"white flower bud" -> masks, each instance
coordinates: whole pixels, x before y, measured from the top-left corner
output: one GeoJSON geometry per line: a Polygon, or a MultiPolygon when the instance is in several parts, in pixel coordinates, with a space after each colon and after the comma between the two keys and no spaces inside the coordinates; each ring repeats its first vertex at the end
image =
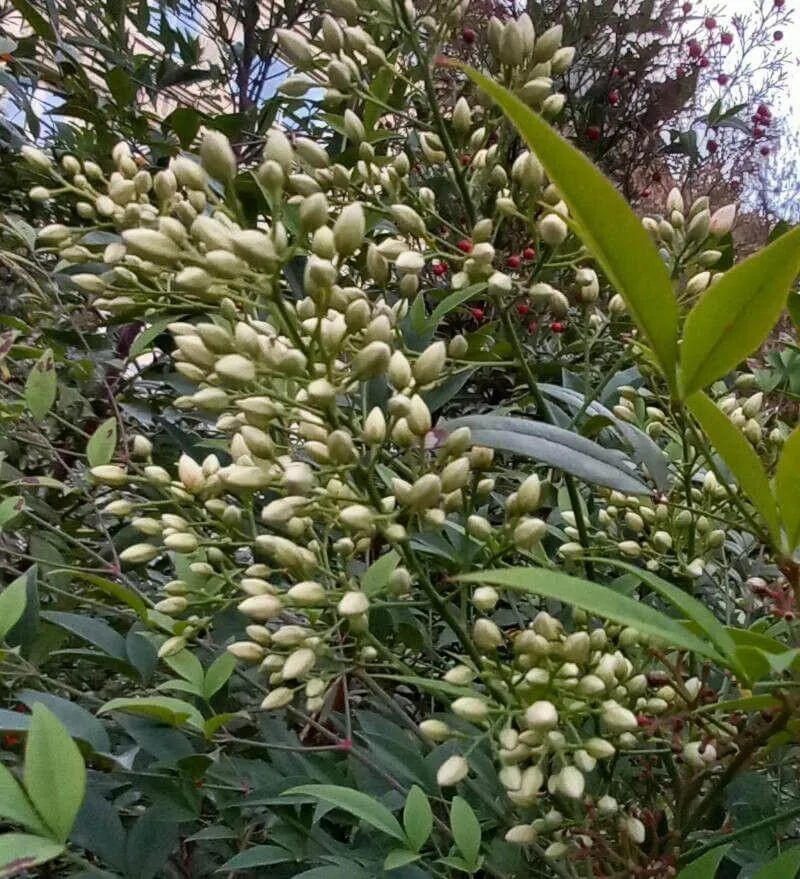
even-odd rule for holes
{"type": "Polygon", "coordinates": [[[414,394],[411,398],[408,412],[406,418],[409,427],[414,434],[419,436],[423,436],[429,432],[432,426],[431,414],[426,403],[418,394],[414,394]]]}
{"type": "Polygon", "coordinates": [[[190,554],[196,551],[198,547],[198,539],[192,534],[184,532],[171,534],[164,538],[163,542],[165,547],[170,550],[182,554],[190,554]]]}
{"type": "Polygon", "coordinates": [[[620,829],[635,843],[640,845],[645,841],[646,835],[646,829],[643,823],[638,819],[634,817],[628,817],[621,822],[620,829]]]}
{"type": "Polygon", "coordinates": [[[563,34],[563,27],[560,25],[555,25],[547,30],[539,36],[535,43],[534,52],[534,61],[541,62],[550,60],[556,51],[561,45],[563,34]]]}
{"type": "Polygon", "coordinates": [[[164,641],[161,645],[158,651],[158,658],[164,658],[173,656],[187,647],[187,640],[182,636],[172,636],[164,641]]]}
{"type": "Polygon", "coordinates": [[[215,130],[208,130],[204,133],[200,148],[200,160],[205,171],[213,178],[225,184],[231,183],[237,174],[237,164],[236,157],[228,139],[223,133],[215,130]]]}
{"type": "Polygon", "coordinates": [[[499,596],[496,590],[490,586],[483,586],[475,589],[472,595],[471,601],[478,610],[484,612],[491,610],[496,606],[499,600],[499,596]]]}
{"type": "Polygon", "coordinates": [[[562,111],[566,102],[566,98],[564,94],[559,93],[548,96],[542,104],[542,114],[549,118],[556,118],[562,111]]]}
{"type": "Polygon", "coordinates": [[[722,207],[713,213],[710,219],[708,232],[712,235],[720,237],[726,235],[732,229],[736,216],[736,205],[732,203],[722,207]]]}
{"type": "Polygon", "coordinates": [[[419,730],[425,739],[431,742],[442,742],[448,739],[452,734],[449,726],[441,720],[433,719],[428,719],[423,721],[419,725],[419,730]]]}
{"type": "Polygon", "coordinates": [[[551,69],[554,74],[563,74],[572,64],[575,56],[576,48],[571,46],[558,49],[551,58],[551,69]]]}
{"type": "Polygon", "coordinates": [[[621,706],[615,701],[611,700],[604,703],[601,717],[604,725],[610,730],[614,732],[623,732],[636,730],[639,726],[635,715],[629,710],[621,706]]]}
{"type": "Polygon", "coordinates": [[[565,240],[568,233],[567,225],[561,217],[554,213],[550,213],[538,221],[538,228],[540,236],[545,243],[551,247],[559,247],[565,240]]]}
{"type": "Polygon", "coordinates": [[[142,564],[150,561],[160,554],[160,548],[149,544],[135,544],[123,550],[119,555],[120,562],[132,564],[142,564]]]}
{"type": "Polygon", "coordinates": [[[287,687],[279,687],[272,690],[264,699],[261,704],[262,710],[277,710],[284,707],[292,702],[293,698],[293,691],[287,687]]]}
{"type": "Polygon", "coordinates": [[[365,134],[364,124],[354,112],[348,108],[344,113],[344,128],[345,134],[348,139],[356,144],[360,143],[364,140],[365,134]]]}
{"type": "Polygon", "coordinates": [[[282,612],[282,604],[280,599],[276,596],[269,594],[262,594],[258,595],[254,595],[245,599],[237,605],[237,609],[242,613],[257,621],[262,622],[275,618],[282,612]]]}
{"type": "Polygon", "coordinates": [[[520,521],[513,531],[513,539],[516,547],[523,550],[530,550],[540,542],[547,532],[547,528],[546,524],[543,520],[533,517],[526,517],[520,521]]]}
{"type": "Polygon", "coordinates": [[[557,774],[556,790],[562,795],[571,799],[581,799],[583,795],[585,787],[585,778],[581,771],[575,766],[566,766],[557,774]]]}
{"type": "Polygon", "coordinates": [[[295,66],[301,69],[310,66],[313,62],[313,56],[311,44],[301,34],[294,30],[278,28],[275,32],[282,54],[295,66]]]}
{"type": "Polygon", "coordinates": [[[356,617],[367,612],[369,608],[369,599],[365,593],[358,591],[347,591],[337,605],[337,611],[341,616],[349,618],[356,617]]]}
{"type": "Polygon", "coordinates": [[[304,677],[314,667],[316,660],[316,656],[313,650],[309,648],[300,648],[289,655],[281,670],[282,679],[287,680],[304,677]]]}
{"type": "Polygon", "coordinates": [[[90,469],[90,473],[94,481],[106,485],[114,487],[120,487],[126,485],[128,480],[128,475],[124,468],[117,465],[108,464],[96,466],[90,469]]]}
{"type": "Polygon", "coordinates": [[[614,814],[618,811],[619,807],[617,800],[613,797],[609,795],[603,795],[597,802],[597,808],[599,813],[604,816],[609,816],[614,814]]]}
{"type": "Polygon", "coordinates": [[[537,730],[547,730],[555,728],[558,723],[558,713],[556,708],[551,701],[541,700],[535,702],[526,709],[525,716],[525,721],[529,728],[537,730]]]}
{"type": "Polygon", "coordinates": [[[453,755],[444,762],[439,768],[437,772],[437,782],[440,787],[444,787],[455,786],[465,778],[469,772],[469,765],[465,758],[459,755],[453,755]]]}
{"type": "Polygon", "coordinates": [[[535,842],[537,838],[537,832],[532,824],[518,824],[509,829],[504,836],[505,841],[509,843],[522,846],[531,844],[535,842]]]}
{"type": "Polygon", "coordinates": [[[487,618],[480,617],[476,620],[472,629],[472,637],[475,644],[481,652],[488,652],[494,650],[502,644],[504,639],[502,632],[496,624],[487,618]]]}
{"type": "Polygon", "coordinates": [[[205,477],[203,473],[202,467],[189,456],[185,453],[181,455],[178,464],[178,478],[186,490],[192,493],[202,490],[205,484],[205,477]]]}
{"type": "Polygon", "coordinates": [[[436,381],[440,376],[446,360],[446,344],[442,341],[437,341],[428,346],[416,360],[412,369],[414,378],[419,386],[426,386],[436,381]]]}
{"type": "Polygon", "coordinates": [[[397,227],[401,232],[421,237],[424,236],[426,231],[424,222],[418,213],[412,207],[402,204],[393,204],[390,209],[392,217],[397,227]]]}
{"type": "Polygon", "coordinates": [[[472,114],[468,103],[462,95],[457,101],[453,111],[452,123],[454,129],[459,136],[464,137],[468,132],[472,125],[472,114]]]}
{"type": "Polygon", "coordinates": [[[334,243],[338,254],[342,257],[347,257],[354,253],[362,244],[365,232],[365,220],[363,208],[360,203],[353,203],[344,207],[334,224],[333,229],[334,243]]]}
{"type": "Polygon", "coordinates": [[[475,697],[464,696],[457,699],[451,704],[451,710],[458,716],[473,722],[479,722],[485,720],[488,716],[489,711],[487,703],[482,699],[475,697]]]}

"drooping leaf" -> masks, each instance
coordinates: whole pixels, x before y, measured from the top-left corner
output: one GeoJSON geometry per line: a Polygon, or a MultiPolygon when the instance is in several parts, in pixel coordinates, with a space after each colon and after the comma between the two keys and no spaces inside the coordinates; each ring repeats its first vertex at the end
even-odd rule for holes
{"type": "Polygon", "coordinates": [[[103,714],[113,711],[123,711],[142,716],[154,718],[173,726],[180,726],[185,723],[199,730],[203,730],[203,718],[199,711],[193,706],[185,701],[165,696],[152,696],[150,697],[121,697],[113,699],[106,703],[99,709],[98,714],[103,714]]]}
{"type": "Polygon", "coordinates": [[[605,448],[570,430],[525,418],[510,416],[475,415],[449,420],[440,425],[446,430],[451,431],[463,426],[470,427],[472,443],[529,457],[576,476],[590,483],[601,485],[629,494],[649,494],[647,486],[636,477],[633,463],[622,452],[605,448]]]}
{"type": "Polygon", "coordinates": [[[715,879],[716,873],[720,863],[731,846],[727,844],[711,850],[682,869],[675,879],[715,879]]]}
{"type": "Polygon", "coordinates": [[[39,422],[45,417],[52,407],[56,399],[57,384],[53,351],[48,348],[34,365],[26,381],[24,394],[26,406],[30,411],[35,421],[39,422]]]}
{"type": "Polygon", "coordinates": [[[22,575],[12,582],[0,595],[0,642],[5,636],[16,624],[21,618],[25,609],[27,588],[26,575],[22,575]]]}
{"type": "Polygon", "coordinates": [[[41,616],[56,625],[69,631],[113,657],[119,659],[127,661],[127,656],[124,638],[110,626],[102,620],[87,616],[57,611],[42,611],[41,616]]]}
{"type": "Polygon", "coordinates": [[[38,834],[47,836],[50,832],[31,804],[26,794],[21,786],[4,764],[0,763],[0,818],[10,823],[21,826],[38,834]]]}
{"type": "Polygon", "coordinates": [[[309,784],[295,787],[283,792],[284,795],[306,795],[330,804],[353,815],[401,842],[406,842],[406,837],[398,821],[386,807],[371,797],[356,790],[342,786],[309,784]]]}
{"type": "Polygon", "coordinates": [[[406,800],[403,815],[403,824],[408,841],[413,850],[418,852],[429,838],[433,828],[433,814],[427,797],[422,789],[417,785],[412,785],[406,800]]]}
{"type": "Polygon", "coordinates": [[[83,759],[77,746],[67,731],[54,714],[40,703],[33,706],[32,718],[26,741],[24,779],[26,790],[34,806],[52,832],[54,838],[59,842],[66,841],[84,796],[86,785],[86,771],[83,759]]]}
{"type": "Polygon", "coordinates": [[[626,562],[612,558],[607,559],[587,557],[591,560],[601,564],[610,564],[619,569],[629,572],[639,579],[696,625],[726,659],[731,666],[735,668],[737,661],[737,649],[736,644],[730,634],[707,606],[686,592],[651,572],[626,562]]]}
{"type": "Polygon", "coordinates": [[[89,466],[93,467],[109,463],[113,456],[117,442],[117,418],[112,417],[100,424],[90,438],[87,444],[86,453],[89,466]]]}
{"type": "Polygon", "coordinates": [[[757,454],[742,433],[704,392],[697,392],[686,401],[689,408],[710,440],[713,447],[725,462],[741,487],[743,495],[749,499],[763,518],[776,545],[780,544],[780,532],[777,507],[763,466],[757,454]]]}
{"type": "Polygon", "coordinates": [[[795,428],[785,444],[778,462],[775,481],[775,490],[780,510],[781,518],[787,539],[788,544],[787,548],[791,553],[800,543],[800,428],[795,428]]]}
{"type": "Polygon", "coordinates": [[[249,869],[256,867],[260,867],[297,860],[296,856],[292,852],[275,845],[258,845],[239,853],[225,863],[222,867],[218,868],[218,872],[225,872],[249,869]]]}
{"type": "Polygon", "coordinates": [[[586,611],[591,614],[629,626],[657,641],[662,641],[674,647],[691,651],[712,659],[721,665],[725,665],[725,660],[710,642],[695,635],[677,621],[639,601],[635,600],[602,585],[554,571],[532,568],[509,568],[457,575],[456,579],[461,582],[492,585],[517,592],[550,597],[586,611]]]}
{"type": "Polygon", "coordinates": [[[508,90],[470,67],[462,66],[465,73],[498,104],[518,129],[543,166],[548,176],[558,188],[579,228],[580,236],[591,250],[614,287],[624,298],[630,313],[645,335],[670,386],[674,389],[676,382],[678,327],[678,307],[668,274],[655,246],[640,221],[611,182],[606,179],[583,154],[558,134],[541,118],[508,90]]]}
{"type": "Polygon", "coordinates": [[[754,351],[771,331],[784,307],[790,286],[800,270],[800,227],[791,231],[729,270],[697,302],[686,319],[680,358],[680,383],[683,396],[687,397],[723,376],[754,351]]]}
{"type": "Polygon", "coordinates": [[[18,876],[31,868],[56,858],[64,851],[64,845],[39,836],[20,833],[8,833],[0,835],[0,878],[7,879],[18,876]]]}
{"type": "Polygon", "coordinates": [[[786,851],[771,861],[763,867],[755,874],[754,879],[795,879],[800,869],[800,845],[786,851]]]}
{"type": "Polygon", "coordinates": [[[450,813],[450,824],[456,846],[469,864],[475,864],[480,850],[481,836],[481,828],[475,813],[467,801],[459,796],[455,796],[452,802],[450,813]]]}

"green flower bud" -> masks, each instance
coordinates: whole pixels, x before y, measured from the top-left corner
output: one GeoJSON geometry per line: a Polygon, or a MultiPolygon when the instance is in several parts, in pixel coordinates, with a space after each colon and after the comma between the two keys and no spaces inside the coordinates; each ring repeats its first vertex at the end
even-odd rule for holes
{"type": "Polygon", "coordinates": [[[121,562],[129,564],[142,564],[150,561],[160,554],[160,548],[149,544],[135,544],[125,549],[118,555],[121,562]]]}

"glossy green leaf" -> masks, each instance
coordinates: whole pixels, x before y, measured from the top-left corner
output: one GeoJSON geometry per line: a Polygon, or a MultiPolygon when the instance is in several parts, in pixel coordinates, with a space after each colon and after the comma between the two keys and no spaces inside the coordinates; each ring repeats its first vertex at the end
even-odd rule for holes
{"type": "Polygon", "coordinates": [[[371,797],[354,789],[333,785],[322,785],[310,784],[295,787],[283,792],[284,795],[304,794],[330,804],[351,814],[390,836],[405,843],[406,837],[398,821],[386,807],[371,797]]]}
{"type": "Polygon", "coordinates": [[[609,564],[618,569],[626,571],[635,576],[662,598],[683,614],[687,620],[692,621],[717,649],[721,655],[727,659],[730,666],[734,668],[737,664],[737,646],[727,629],[719,621],[709,608],[683,590],[649,571],[626,562],[612,558],[608,559],[587,557],[588,560],[603,564],[609,564]]]}
{"type": "Polygon", "coordinates": [[[275,845],[258,845],[237,854],[220,867],[217,872],[225,872],[265,866],[297,860],[296,856],[290,851],[275,845]]]}
{"type": "Polygon", "coordinates": [[[481,836],[481,830],[479,822],[473,810],[467,801],[459,796],[455,796],[452,802],[450,812],[450,824],[455,844],[465,859],[470,864],[475,864],[480,850],[481,836]]]}
{"type": "Polygon", "coordinates": [[[592,252],[613,286],[625,299],[629,312],[646,337],[670,386],[675,387],[678,334],[678,306],[667,271],[653,242],[632,210],[614,185],[602,175],[583,154],[558,134],[540,117],[504,87],[471,68],[463,67],[466,74],[498,104],[518,129],[561,194],[578,226],[579,235],[592,252]]]}
{"type": "Polygon", "coordinates": [[[709,658],[722,665],[727,663],[712,644],[692,633],[679,622],[640,602],[612,590],[605,586],[550,570],[533,568],[509,568],[457,575],[460,582],[491,585],[517,592],[550,597],[572,606],[581,608],[591,614],[635,628],[644,635],[678,648],[688,650],[709,658]]]}
{"type": "Polygon", "coordinates": [[[10,823],[22,826],[38,834],[47,836],[50,832],[31,804],[26,794],[21,786],[4,764],[0,763],[0,818],[10,823]]]}
{"type": "Polygon", "coordinates": [[[63,845],[40,836],[20,833],[9,833],[0,835],[0,877],[4,879],[24,875],[29,869],[58,857],[65,850],[63,845]]]}
{"type": "Polygon", "coordinates": [[[93,467],[109,463],[113,456],[117,442],[117,418],[112,417],[100,424],[90,438],[87,444],[86,453],[89,466],[93,467]]]}
{"type": "Polygon", "coordinates": [[[403,814],[403,824],[409,844],[415,851],[419,851],[428,839],[433,829],[433,814],[427,797],[422,789],[417,785],[413,785],[407,797],[403,814]]]}
{"type": "Polygon", "coordinates": [[[231,653],[225,652],[217,657],[206,672],[203,685],[203,693],[205,698],[209,699],[215,695],[227,682],[233,673],[236,666],[236,660],[231,653]]]}
{"type": "Polygon", "coordinates": [[[800,228],[796,228],[729,270],[702,296],[689,313],[685,323],[680,358],[680,383],[683,396],[687,397],[723,376],[759,347],[772,329],[784,308],[790,286],[800,270],[800,228]]]}
{"type": "Polygon", "coordinates": [[[719,865],[731,846],[728,844],[713,849],[689,864],[681,870],[676,879],[715,879],[716,873],[719,865]]]}
{"type": "Polygon", "coordinates": [[[439,425],[445,430],[452,431],[460,427],[469,427],[474,444],[529,457],[590,482],[633,495],[649,494],[650,490],[636,475],[635,465],[622,452],[605,448],[571,430],[521,417],[488,415],[473,415],[449,420],[439,425]]]}
{"type": "Polygon", "coordinates": [[[33,367],[26,381],[24,394],[26,406],[30,411],[35,421],[41,421],[50,410],[55,402],[57,387],[54,359],[52,350],[47,349],[33,367]]]}
{"type": "Polygon", "coordinates": [[[744,495],[756,508],[764,520],[775,544],[780,544],[780,531],[777,506],[764,468],[756,452],[742,433],[704,392],[699,392],[692,395],[687,401],[688,406],[709,439],[713,447],[725,462],[736,479],[744,495]]]}
{"type": "Polygon", "coordinates": [[[787,549],[791,552],[800,545],[800,426],[792,432],[785,444],[778,462],[775,481],[775,489],[782,522],[788,545],[787,549]]]}
{"type": "Polygon", "coordinates": [[[361,578],[361,588],[367,595],[374,596],[379,594],[387,588],[391,576],[399,562],[399,555],[394,549],[379,557],[364,573],[361,578]]]}
{"type": "Polygon", "coordinates": [[[54,714],[39,702],[34,705],[26,743],[24,775],[25,788],[34,806],[52,832],[54,838],[60,842],[66,841],[84,796],[86,785],[86,769],[79,749],[67,731],[54,714]]]}
{"type": "Polygon", "coordinates": [[[764,866],[754,875],[753,879],[795,879],[800,869],[800,846],[789,849],[764,866]]]}
{"type": "Polygon", "coordinates": [[[25,610],[27,589],[27,575],[22,575],[9,584],[0,595],[0,642],[11,629],[12,629],[21,618],[25,610]]]}
{"type": "Polygon", "coordinates": [[[23,496],[19,495],[5,498],[0,504],[0,532],[6,524],[12,522],[25,508],[25,500],[23,496]]]}
{"type": "Polygon", "coordinates": [[[147,717],[151,717],[173,726],[190,725],[199,730],[203,730],[203,718],[199,711],[192,705],[182,700],[165,696],[154,696],[150,697],[121,697],[113,699],[106,703],[99,709],[98,714],[103,714],[113,711],[122,711],[147,717]]]}
{"type": "Polygon", "coordinates": [[[419,853],[400,849],[390,852],[387,856],[384,862],[384,870],[388,872],[395,869],[402,867],[419,860],[421,856],[419,853]]]}

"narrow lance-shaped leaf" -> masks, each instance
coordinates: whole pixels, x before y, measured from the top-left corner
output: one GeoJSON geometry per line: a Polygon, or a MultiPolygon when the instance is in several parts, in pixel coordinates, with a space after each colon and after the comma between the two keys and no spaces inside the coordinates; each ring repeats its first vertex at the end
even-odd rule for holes
{"type": "Polygon", "coordinates": [[[27,588],[25,574],[12,582],[0,595],[0,642],[20,619],[25,609],[27,588]]]}
{"type": "Polygon", "coordinates": [[[776,547],[780,542],[780,531],[777,508],[765,470],[757,454],[742,433],[704,392],[694,393],[686,403],[711,442],[712,446],[727,464],[745,495],[756,508],[764,520],[776,547]]]}
{"type": "Polygon", "coordinates": [[[731,846],[727,844],[711,850],[682,869],[676,879],[715,879],[718,866],[731,846]]]}
{"type": "Polygon", "coordinates": [[[787,548],[791,553],[800,543],[800,426],[791,434],[784,447],[779,460],[776,475],[775,488],[782,521],[788,544],[787,548]]]}
{"type": "Polygon", "coordinates": [[[560,192],[579,228],[579,234],[591,250],[612,284],[623,297],[632,316],[646,337],[670,386],[675,389],[676,379],[678,328],[678,307],[669,276],[653,242],[634,213],[617,190],[590,161],[507,89],[468,66],[462,66],[465,73],[498,104],[518,129],[560,192]]]}
{"type": "Polygon", "coordinates": [[[644,635],[673,647],[690,651],[709,658],[723,666],[727,665],[725,660],[708,640],[698,637],[677,621],[641,602],[614,591],[605,586],[550,570],[533,568],[509,568],[457,575],[459,582],[491,585],[520,593],[550,597],[599,617],[632,627],[644,635]]]}
{"type": "Polygon", "coordinates": [[[724,375],[760,346],[774,326],[785,305],[790,286],[800,270],[800,227],[787,233],[730,270],[704,294],[691,310],[686,320],[680,357],[680,381],[682,394],[685,398],[724,375]]]}
{"type": "Polygon", "coordinates": [[[786,851],[768,863],[755,874],[754,879],[795,879],[800,869],[800,846],[796,846],[786,851]]]}
{"type": "Polygon", "coordinates": [[[109,463],[113,456],[117,442],[117,425],[116,418],[112,417],[100,424],[90,438],[87,444],[86,452],[88,464],[93,467],[109,463]]]}
{"type": "Polygon", "coordinates": [[[35,421],[41,421],[52,407],[56,397],[57,385],[53,353],[49,348],[34,365],[26,381],[24,396],[25,402],[35,421]]]}

